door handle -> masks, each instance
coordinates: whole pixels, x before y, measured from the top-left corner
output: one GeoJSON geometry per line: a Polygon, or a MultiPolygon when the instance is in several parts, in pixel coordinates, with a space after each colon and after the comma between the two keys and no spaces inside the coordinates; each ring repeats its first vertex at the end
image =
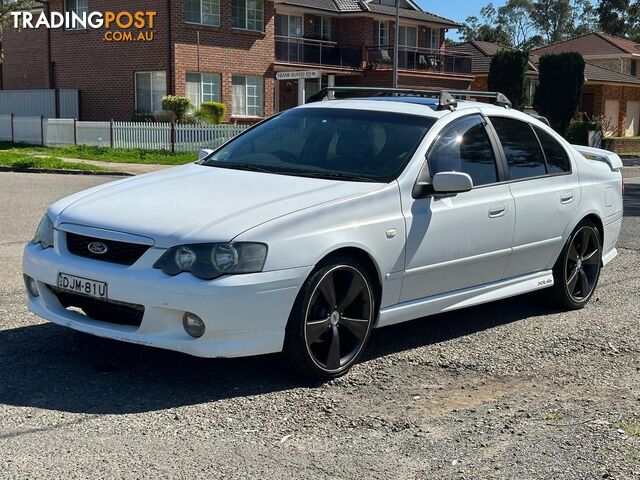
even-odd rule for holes
{"type": "Polygon", "coordinates": [[[562,204],[570,203],[572,202],[574,198],[574,194],[572,190],[568,190],[568,191],[563,192],[560,199],[562,204]]]}
{"type": "Polygon", "coordinates": [[[496,203],[491,206],[489,212],[489,217],[491,218],[495,218],[504,216],[506,212],[507,208],[505,203],[499,202],[501,203],[496,203]]]}

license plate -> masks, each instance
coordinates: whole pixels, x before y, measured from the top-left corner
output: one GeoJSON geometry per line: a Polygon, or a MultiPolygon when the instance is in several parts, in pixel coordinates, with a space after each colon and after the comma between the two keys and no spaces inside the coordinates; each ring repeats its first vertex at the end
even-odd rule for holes
{"type": "Polygon", "coordinates": [[[107,283],[71,275],[63,273],[59,273],[57,283],[58,288],[74,292],[80,294],[101,299],[107,299],[107,283]]]}

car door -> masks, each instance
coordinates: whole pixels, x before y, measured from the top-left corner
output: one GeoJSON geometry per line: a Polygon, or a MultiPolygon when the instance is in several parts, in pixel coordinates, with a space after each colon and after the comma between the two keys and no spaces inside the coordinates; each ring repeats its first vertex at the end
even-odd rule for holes
{"type": "Polygon", "coordinates": [[[514,202],[508,184],[500,182],[504,179],[501,165],[496,160],[496,144],[486,126],[486,120],[478,113],[458,119],[447,125],[436,138],[427,155],[427,162],[419,178],[429,178],[439,172],[450,171],[464,172],[470,175],[475,187],[470,191],[453,195],[440,195],[431,193],[421,198],[414,198],[415,194],[408,193],[402,198],[403,210],[407,225],[407,233],[405,269],[400,301],[407,301],[501,280],[506,268],[512,240],[515,218],[514,202]]]}
{"type": "Polygon", "coordinates": [[[490,117],[490,122],[498,137],[506,167],[511,192],[514,198],[516,215],[512,255],[509,260],[505,278],[551,269],[563,246],[564,235],[580,202],[580,191],[577,174],[572,173],[570,156],[563,146],[548,132],[527,122],[505,117],[490,117]]]}

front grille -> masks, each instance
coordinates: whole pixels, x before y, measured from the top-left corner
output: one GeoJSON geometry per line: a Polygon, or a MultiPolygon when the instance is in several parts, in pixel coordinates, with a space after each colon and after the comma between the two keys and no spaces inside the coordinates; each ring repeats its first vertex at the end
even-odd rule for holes
{"type": "Polygon", "coordinates": [[[146,245],[94,238],[67,232],[66,235],[68,251],[72,254],[103,261],[125,265],[133,265],[150,247],[146,245]],[[106,245],[106,252],[102,254],[96,253],[89,249],[89,245],[94,242],[97,242],[106,245]]]}
{"type": "Polygon", "coordinates": [[[50,291],[54,293],[61,305],[66,309],[73,308],[80,309],[88,317],[94,320],[122,325],[126,325],[140,327],[145,310],[143,305],[139,305],[113,301],[96,299],[63,290],[53,286],[47,285],[50,291]]]}

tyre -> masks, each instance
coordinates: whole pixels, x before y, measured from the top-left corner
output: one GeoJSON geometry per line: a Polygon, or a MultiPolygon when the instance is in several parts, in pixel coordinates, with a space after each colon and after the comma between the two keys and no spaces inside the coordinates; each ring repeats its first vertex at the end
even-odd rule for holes
{"type": "Polygon", "coordinates": [[[593,222],[586,220],[579,224],[571,235],[553,269],[554,281],[553,293],[557,302],[564,307],[571,310],[583,308],[588,302],[595,291],[600,274],[602,263],[602,247],[598,228],[593,222]]]}
{"type": "Polygon", "coordinates": [[[341,256],[332,258],[318,266],[305,282],[294,304],[287,326],[283,352],[288,363],[296,373],[315,380],[328,380],[343,375],[357,362],[365,348],[370,336],[377,313],[377,303],[371,277],[366,267],[351,258],[341,256]]]}

